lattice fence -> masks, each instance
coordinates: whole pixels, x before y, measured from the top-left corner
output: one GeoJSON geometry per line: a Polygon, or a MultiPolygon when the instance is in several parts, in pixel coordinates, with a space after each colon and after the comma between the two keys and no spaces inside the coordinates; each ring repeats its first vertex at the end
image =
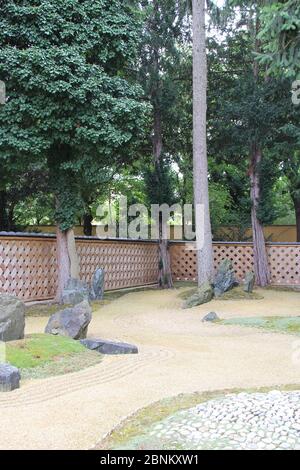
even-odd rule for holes
{"type": "Polygon", "coordinates": [[[145,285],[157,282],[158,274],[158,252],[156,243],[143,242],[111,241],[99,241],[81,240],[77,242],[77,247],[80,260],[81,270],[80,274],[82,278],[89,282],[96,268],[100,266],[104,268],[106,273],[105,278],[105,284],[107,289],[115,289],[145,285]]]}
{"type": "Polygon", "coordinates": [[[4,292],[15,295],[24,300],[41,300],[53,298],[55,294],[57,276],[56,255],[56,246],[55,239],[47,238],[25,238],[0,237],[0,292],[4,292]]]}
{"type": "MultiPolygon", "coordinates": [[[[289,245],[285,244],[267,245],[267,249],[271,274],[271,284],[289,286],[300,285],[300,244],[289,245]]],[[[253,270],[253,248],[251,244],[235,243],[214,243],[214,258],[215,270],[223,258],[229,258],[232,262],[236,273],[237,279],[241,281],[244,277],[247,271],[253,270]]],[[[192,244],[184,243],[172,242],[170,248],[172,271],[174,279],[179,280],[196,280],[197,275],[196,254],[192,244]]]]}
{"type": "MultiPolygon", "coordinates": [[[[57,277],[56,252],[56,242],[54,238],[40,237],[0,237],[0,292],[5,292],[15,295],[24,300],[44,300],[53,298],[55,294],[57,277]]],[[[138,286],[155,283],[158,276],[158,252],[156,244],[147,242],[124,241],[77,240],[76,244],[80,260],[81,274],[82,279],[90,282],[92,275],[97,267],[102,266],[106,272],[106,289],[115,289],[138,286]]]]}
{"type": "MultiPolygon", "coordinates": [[[[0,236],[0,292],[5,292],[15,295],[25,300],[44,300],[53,298],[55,294],[57,277],[56,252],[55,238],[34,236],[28,237],[4,237],[0,236]]],[[[115,289],[138,286],[155,283],[158,275],[158,255],[157,244],[154,242],[111,240],[77,239],[76,243],[80,260],[81,278],[89,282],[93,273],[99,265],[106,270],[106,289],[115,289]]],[[[267,248],[273,285],[281,285],[300,286],[300,244],[269,244],[267,248]]],[[[222,259],[227,258],[232,260],[238,280],[242,280],[246,272],[253,269],[253,249],[251,244],[237,243],[215,243],[214,248],[214,259],[216,268],[222,259]]],[[[197,273],[196,258],[196,253],[188,243],[172,242],[170,247],[171,261],[174,280],[196,280],[197,273]]]]}

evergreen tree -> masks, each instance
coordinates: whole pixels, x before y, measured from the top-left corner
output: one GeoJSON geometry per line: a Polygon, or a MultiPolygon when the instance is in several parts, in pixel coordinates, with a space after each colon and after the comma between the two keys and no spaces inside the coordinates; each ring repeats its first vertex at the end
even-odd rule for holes
{"type": "Polygon", "coordinates": [[[55,195],[56,201],[55,219],[58,226],[59,281],[58,298],[72,272],[71,257],[68,248],[68,235],[79,215],[85,211],[81,191],[82,185],[102,184],[103,176],[111,166],[128,160],[134,155],[135,147],[143,131],[145,113],[148,108],[141,99],[141,89],[127,77],[127,69],[134,67],[140,30],[140,23],[134,0],[38,0],[34,1],[0,0],[1,13],[0,24],[0,77],[6,84],[8,100],[5,107],[1,107],[0,152],[1,168],[11,168],[16,160],[16,167],[24,167],[35,161],[39,167],[47,172],[49,179],[49,190],[55,195]]]}

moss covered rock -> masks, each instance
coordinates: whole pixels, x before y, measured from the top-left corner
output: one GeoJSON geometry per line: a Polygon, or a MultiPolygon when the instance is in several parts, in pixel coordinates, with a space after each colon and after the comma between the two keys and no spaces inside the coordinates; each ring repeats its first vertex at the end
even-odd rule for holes
{"type": "Polygon", "coordinates": [[[183,309],[191,308],[211,301],[213,297],[213,289],[209,282],[205,282],[199,287],[195,293],[186,299],[183,305],[183,309]]]}

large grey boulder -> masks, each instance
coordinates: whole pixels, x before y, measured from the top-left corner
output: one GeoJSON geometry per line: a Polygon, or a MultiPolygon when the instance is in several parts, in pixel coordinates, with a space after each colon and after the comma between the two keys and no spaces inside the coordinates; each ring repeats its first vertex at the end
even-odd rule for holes
{"type": "Polygon", "coordinates": [[[83,345],[89,349],[97,351],[102,354],[112,355],[125,354],[138,354],[138,348],[134,345],[126,343],[118,342],[111,341],[97,338],[98,339],[85,339],[80,341],[83,345]]]}
{"type": "Polygon", "coordinates": [[[7,341],[18,340],[24,338],[25,320],[25,307],[24,303],[17,298],[6,294],[0,294],[0,341],[7,341]]]}
{"type": "Polygon", "coordinates": [[[206,282],[201,285],[197,290],[195,294],[194,294],[190,297],[184,302],[183,307],[185,309],[194,307],[211,301],[213,297],[213,291],[212,287],[209,282],[206,282]]]}
{"type": "Polygon", "coordinates": [[[104,289],[105,273],[104,269],[100,268],[98,268],[95,272],[92,278],[90,292],[90,299],[91,301],[98,300],[102,300],[104,295],[104,289]]]}
{"type": "Polygon", "coordinates": [[[229,259],[225,259],[220,263],[214,282],[214,293],[217,298],[234,287],[238,285],[238,284],[235,278],[235,273],[233,268],[232,263],[229,259]]]}
{"type": "Polygon", "coordinates": [[[245,276],[244,283],[244,292],[248,293],[252,293],[254,288],[255,282],[255,274],[252,272],[247,272],[245,276]]]}
{"type": "Polygon", "coordinates": [[[14,390],[20,387],[20,374],[19,370],[15,367],[5,363],[4,364],[0,364],[0,392],[9,392],[14,390]]]}
{"type": "Polygon", "coordinates": [[[62,296],[62,300],[63,304],[67,304],[76,305],[81,302],[89,299],[89,288],[86,282],[82,281],[78,279],[70,278],[66,286],[63,291],[62,296]]]}
{"type": "Polygon", "coordinates": [[[72,338],[77,340],[86,338],[88,327],[90,322],[92,318],[92,311],[88,301],[84,301],[79,304],[73,307],[67,308],[63,310],[58,312],[51,316],[45,329],[45,333],[55,335],[68,336],[72,338]]]}

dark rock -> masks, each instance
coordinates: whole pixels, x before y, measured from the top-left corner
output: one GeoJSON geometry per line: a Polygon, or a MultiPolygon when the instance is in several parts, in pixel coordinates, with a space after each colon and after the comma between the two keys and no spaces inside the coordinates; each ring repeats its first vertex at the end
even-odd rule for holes
{"type": "Polygon", "coordinates": [[[17,298],[6,294],[0,294],[0,341],[7,341],[18,340],[24,338],[25,320],[25,307],[24,303],[17,298]]]}
{"type": "Polygon", "coordinates": [[[201,285],[197,290],[195,294],[194,294],[190,297],[184,302],[183,308],[191,308],[208,302],[212,300],[213,296],[213,291],[212,286],[208,283],[210,282],[207,282],[201,285]]]}
{"type": "Polygon", "coordinates": [[[91,284],[90,295],[90,299],[91,301],[98,300],[102,300],[104,295],[104,289],[105,273],[104,269],[100,268],[98,268],[95,272],[92,278],[91,284]]]}
{"type": "Polygon", "coordinates": [[[219,320],[220,320],[218,316],[215,312],[211,312],[209,313],[203,317],[202,322],[213,322],[219,320]]]}
{"type": "Polygon", "coordinates": [[[122,354],[138,354],[138,348],[134,345],[130,344],[111,341],[100,339],[85,339],[80,341],[83,345],[89,349],[93,350],[97,350],[101,354],[113,355],[122,354]]]}
{"type": "Polygon", "coordinates": [[[0,392],[9,392],[19,388],[20,386],[20,374],[19,369],[15,367],[4,363],[5,364],[0,364],[0,392]]]}
{"type": "Polygon", "coordinates": [[[76,304],[80,303],[85,300],[89,300],[89,289],[87,283],[78,279],[70,278],[66,286],[63,291],[62,296],[62,302],[65,304],[78,305],[76,304]]]}
{"type": "Polygon", "coordinates": [[[244,292],[251,293],[252,293],[254,288],[255,282],[255,274],[252,272],[247,272],[245,276],[244,285],[244,292]]]}
{"type": "Polygon", "coordinates": [[[235,274],[234,270],[232,266],[232,262],[228,259],[224,259],[220,264],[214,281],[214,293],[217,298],[234,287],[238,285],[238,284],[235,278],[235,274]]]}
{"type": "Polygon", "coordinates": [[[63,310],[58,312],[51,316],[45,329],[45,333],[55,335],[68,336],[74,339],[82,339],[86,338],[88,326],[92,318],[92,311],[88,301],[84,301],[79,304],[73,307],[67,308],[63,310]]]}

